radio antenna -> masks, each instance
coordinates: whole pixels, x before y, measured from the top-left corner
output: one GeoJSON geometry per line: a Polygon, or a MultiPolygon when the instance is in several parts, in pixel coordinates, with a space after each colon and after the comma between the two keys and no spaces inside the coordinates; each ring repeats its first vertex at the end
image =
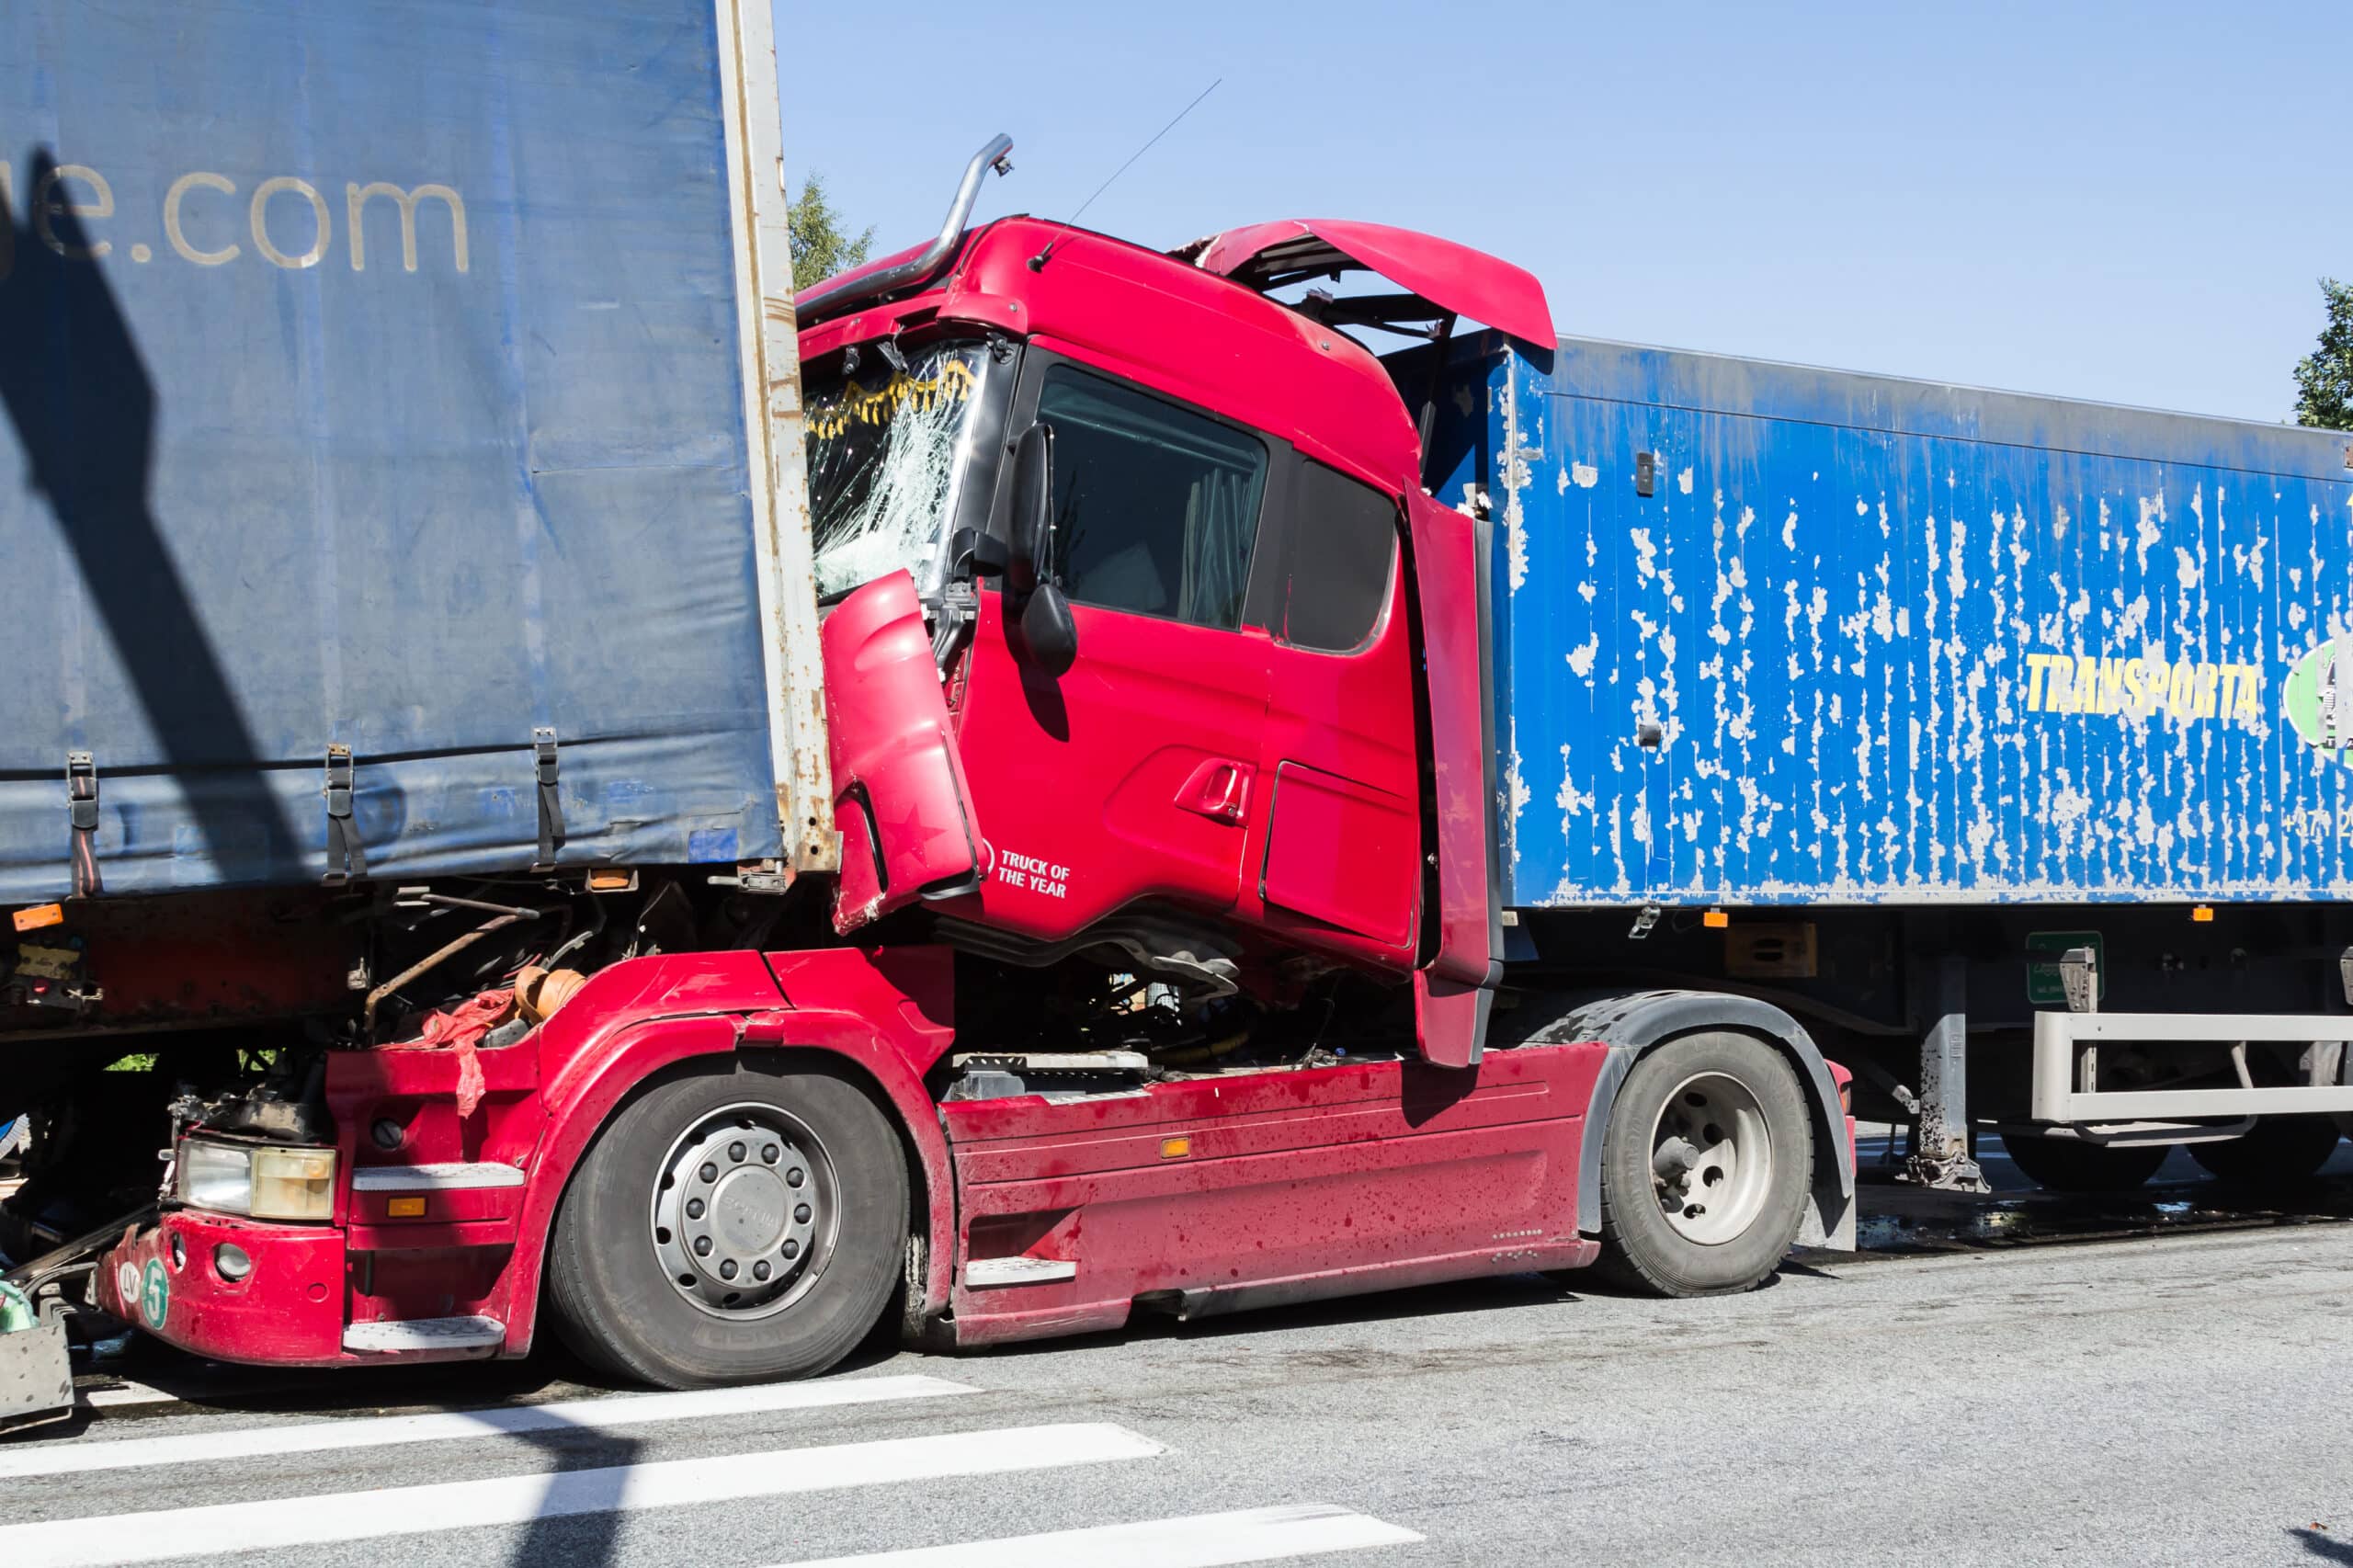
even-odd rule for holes
{"type": "MultiPolygon", "coordinates": [[[[1135,163],[1180,122],[1222,82],[1221,77],[1215,79],[1169,121],[1107,177],[1065,222],[1073,226],[1103,193],[1135,163]]],[[[1061,238],[1057,236],[1030,259],[1028,265],[1032,271],[1041,270],[1061,238]]]]}

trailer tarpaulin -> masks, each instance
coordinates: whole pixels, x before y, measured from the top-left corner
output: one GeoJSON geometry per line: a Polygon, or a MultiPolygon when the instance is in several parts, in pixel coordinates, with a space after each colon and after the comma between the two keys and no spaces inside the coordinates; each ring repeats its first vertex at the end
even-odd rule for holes
{"type": "Polygon", "coordinates": [[[710,1],[318,6],[272,0],[230,8],[17,0],[0,11],[0,903],[214,885],[518,869],[556,861],[731,861],[779,853],[729,189],[721,46],[710,1]]]}

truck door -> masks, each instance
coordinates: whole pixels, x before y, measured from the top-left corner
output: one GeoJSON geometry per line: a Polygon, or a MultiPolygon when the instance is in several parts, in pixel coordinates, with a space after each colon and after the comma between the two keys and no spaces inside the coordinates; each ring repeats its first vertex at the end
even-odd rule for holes
{"type": "Polygon", "coordinates": [[[1268,924],[1401,966],[1411,960],[1420,876],[1418,782],[1410,633],[1399,563],[1397,504],[1378,491],[1318,462],[1290,456],[1261,547],[1273,567],[1269,698],[1260,769],[1269,787],[1267,837],[1257,889],[1268,924]]]}
{"type": "Polygon", "coordinates": [[[1139,900],[1157,900],[1213,915],[1232,909],[1241,887],[1246,847],[1258,838],[1266,794],[1260,764],[1270,642],[1243,620],[1273,444],[1255,431],[1033,347],[1010,427],[1042,422],[1052,429],[1051,561],[1040,565],[1070,600],[1078,650],[1068,670],[1051,675],[1022,649],[997,584],[983,586],[958,734],[978,826],[985,840],[980,904],[990,926],[1052,940],[1139,900]]]}

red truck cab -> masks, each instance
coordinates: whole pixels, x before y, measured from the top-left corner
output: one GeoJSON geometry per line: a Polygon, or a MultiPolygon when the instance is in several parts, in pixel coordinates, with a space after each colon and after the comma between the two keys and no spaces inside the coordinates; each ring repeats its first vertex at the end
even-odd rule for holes
{"type": "Polygon", "coordinates": [[[1850,1147],[1835,1073],[1786,1017],[1686,992],[1521,1001],[1496,1022],[1503,938],[1493,851],[1486,520],[1426,495],[1414,399],[1346,325],[1446,334],[1466,314],[1541,347],[1552,329],[1532,278],[1449,243],[1360,223],[1283,222],[1233,232],[1171,255],[1029,218],[963,230],[963,201],[940,242],[804,293],[800,335],[829,738],[844,868],[824,898],[837,945],[676,952],[614,962],[520,1037],[329,1051],[332,1160],[266,1176],[257,1142],[200,1130],[183,1142],[163,1215],[128,1233],[99,1271],[102,1304],[199,1354],[314,1365],[528,1353],[544,1304],[567,1340],[618,1374],[671,1385],[808,1374],[845,1355],[894,1301],[910,1334],[962,1346],[1118,1326],[1140,1305],[1189,1312],[1612,1258],[1630,1278],[1679,1294],[1749,1288],[1795,1237],[1851,1227],[1850,1147]],[[1360,268],[1384,274],[1401,294],[1278,297],[1360,268]]]}

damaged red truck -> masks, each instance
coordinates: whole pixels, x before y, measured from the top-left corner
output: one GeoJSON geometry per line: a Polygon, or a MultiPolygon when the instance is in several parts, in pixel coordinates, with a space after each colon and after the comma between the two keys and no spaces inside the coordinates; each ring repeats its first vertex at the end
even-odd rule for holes
{"type": "Polygon", "coordinates": [[[1600,1265],[1634,1288],[1692,1296],[1754,1288],[1798,1244],[1854,1245],[1853,1106],[1907,1125],[1911,1180],[1983,1191],[1972,1139],[1987,1129],[2046,1187],[2129,1189],[2181,1144],[2217,1176],[2276,1187],[2319,1169],[2353,1107],[2353,847],[2326,833],[2353,781],[2353,633],[2324,571],[2353,511],[2353,451],[2334,436],[1560,337],[1531,275],[1450,242],[1362,222],[1260,222],[1164,253],[1059,222],[971,217],[1007,139],[978,152],[933,240],[793,294],[767,7],[711,0],[572,7],[177,8],[206,64],[161,104],[111,63],[178,37],[137,17],[30,0],[0,17],[0,121],[52,128],[4,181],[0,259],[0,540],[19,613],[0,626],[0,1121],[32,1113],[23,1186],[0,1204],[0,1281],[33,1298],[39,1328],[0,1334],[0,1417],[70,1402],[63,1307],[85,1301],[199,1356],[313,1368],[524,1356],[550,1331],[618,1377],[675,1387],[818,1373],[886,1324],[915,1344],[972,1346],[1435,1281],[1600,1265]],[[429,123],[369,116],[366,83],[449,58],[531,62],[465,78],[429,123]],[[206,132],[236,122],[300,172],[202,168],[206,132]]]}
{"type": "Polygon", "coordinates": [[[1540,346],[1552,340],[1541,289],[1523,271],[1443,241],[1369,224],[1278,222],[1216,236],[1175,256],[1028,218],[964,226],[981,174],[1010,151],[1003,138],[978,156],[939,239],[803,292],[798,312],[838,875],[765,873],[778,905],[823,907],[836,944],[659,952],[597,968],[542,1022],[490,1033],[506,1000],[405,1038],[325,1049],[317,1090],[330,1147],[282,1142],[236,1096],[185,1111],[164,1209],[105,1254],[97,1300],[188,1351],[233,1360],[318,1366],[527,1353],[544,1326],[616,1374],[674,1386],[819,1372],[896,1312],[910,1336],[963,1346],[1119,1327],[1141,1306],[1188,1314],[1472,1276],[1615,1263],[1627,1277],[1676,1294],[1751,1288],[1806,1227],[1824,1241],[1851,1226],[1848,1136],[1833,1075],[1801,1028],[1743,1028],[1738,998],[1615,998],[1607,1029],[1565,1008],[1489,1050],[1502,937],[1491,824],[1493,717],[1482,676],[1487,525],[1427,496],[1411,394],[1343,325],[1447,332],[1459,313],[1540,346]],[[1268,296],[1296,278],[1365,269],[1404,291],[1295,307],[1268,296]]]}
{"type": "MultiPolygon", "coordinates": [[[[0,121],[49,128],[1,185],[0,316],[0,537],[19,615],[0,619],[0,1118],[34,1113],[25,1185],[0,1206],[8,1281],[46,1303],[84,1299],[201,1356],[312,1367],[522,1356],[550,1329],[616,1375],[674,1387],[817,1373],[891,1319],[912,1342],[971,1346],[1416,1283],[1602,1264],[1634,1287],[1687,1296],[1753,1288],[1798,1244],[1854,1244],[1851,1102],[1909,1125],[1912,1180],[1983,1191],[1971,1140],[1988,1128],[2044,1187],[2128,1189],[2181,1143],[2221,1177],[2279,1184],[2318,1170],[2353,1105],[2353,849],[2342,834],[2353,645],[2332,579],[2353,506],[2353,451],[2334,436],[1560,337],[1529,274],[1449,242],[1364,222],[1263,222],[1165,253],[1028,217],[969,224],[1005,137],[979,152],[934,240],[793,296],[767,6],[175,7],[172,25],[33,0],[0,15],[0,121]],[[530,62],[454,79],[433,117],[370,119],[369,81],[429,79],[447,59],[530,62]],[[208,133],[255,119],[294,173],[202,167],[208,133]],[[204,69],[118,67],[187,41],[204,69]]],[[[52,1387],[70,1401],[55,1306],[42,1308],[52,1387]]]]}

